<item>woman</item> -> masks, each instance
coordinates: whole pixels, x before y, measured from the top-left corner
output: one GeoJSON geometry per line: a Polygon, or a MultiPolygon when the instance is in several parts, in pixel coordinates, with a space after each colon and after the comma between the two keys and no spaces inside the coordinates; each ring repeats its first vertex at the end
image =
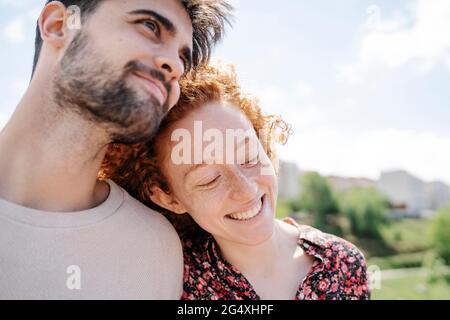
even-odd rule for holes
{"type": "Polygon", "coordinates": [[[101,176],[115,181],[143,203],[165,214],[179,232],[183,245],[185,262],[184,299],[369,299],[365,258],[356,247],[343,239],[319,231],[311,227],[297,224],[291,219],[281,221],[274,218],[277,199],[276,157],[274,143],[285,143],[290,133],[290,127],[278,117],[264,115],[255,100],[241,93],[234,71],[210,67],[200,69],[182,82],[182,98],[164,120],[158,133],[151,142],[132,146],[114,145],[109,150],[102,168],[101,176]],[[228,137],[230,132],[247,133],[228,147],[229,140],[217,142],[220,137],[228,137]]]}

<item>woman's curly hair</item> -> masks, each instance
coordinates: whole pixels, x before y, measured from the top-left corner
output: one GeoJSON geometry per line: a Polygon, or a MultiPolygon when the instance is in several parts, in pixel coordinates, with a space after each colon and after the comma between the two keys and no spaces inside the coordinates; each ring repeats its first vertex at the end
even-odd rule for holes
{"type": "Polygon", "coordinates": [[[151,191],[154,186],[167,193],[172,192],[161,169],[162,164],[160,150],[168,133],[176,122],[198,108],[210,102],[218,102],[225,103],[235,106],[242,111],[251,123],[259,138],[265,151],[277,170],[277,158],[275,150],[275,143],[285,144],[292,131],[291,126],[282,120],[279,116],[263,114],[257,99],[242,92],[238,82],[236,73],[233,66],[223,67],[214,67],[209,65],[201,67],[190,74],[181,81],[181,94],[180,99],[176,106],[169,111],[168,115],[164,118],[158,131],[151,141],[132,145],[114,144],[109,146],[99,174],[99,179],[111,179],[123,188],[132,196],[151,208],[164,214],[172,223],[181,236],[187,234],[191,237],[201,233],[201,229],[188,214],[182,215],[176,215],[157,205],[151,201],[151,191]]]}

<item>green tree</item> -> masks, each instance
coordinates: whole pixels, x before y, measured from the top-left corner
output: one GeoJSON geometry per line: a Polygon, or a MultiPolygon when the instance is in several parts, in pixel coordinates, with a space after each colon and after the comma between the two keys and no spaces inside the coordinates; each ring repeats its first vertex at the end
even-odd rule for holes
{"type": "Polygon", "coordinates": [[[306,173],[301,180],[301,194],[295,206],[314,215],[314,225],[319,228],[327,232],[340,233],[340,229],[333,218],[338,212],[338,206],[327,180],[317,173],[306,173]]]}
{"type": "Polygon", "coordinates": [[[282,219],[290,216],[293,214],[293,210],[291,206],[289,201],[279,198],[278,197],[276,213],[276,217],[279,219],[282,219]]]}
{"type": "Polygon", "coordinates": [[[381,229],[387,222],[386,212],[389,205],[388,201],[379,191],[374,188],[354,188],[339,194],[339,201],[340,212],[344,214],[348,219],[350,224],[350,230],[354,235],[367,238],[382,239],[381,229]]]}
{"type": "Polygon", "coordinates": [[[444,260],[447,265],[450,265],[450,204],[445,207],[439,210],[433,219],[431,225],[431,233],[432,243],[434,246],[438,255],[444,260]]]}

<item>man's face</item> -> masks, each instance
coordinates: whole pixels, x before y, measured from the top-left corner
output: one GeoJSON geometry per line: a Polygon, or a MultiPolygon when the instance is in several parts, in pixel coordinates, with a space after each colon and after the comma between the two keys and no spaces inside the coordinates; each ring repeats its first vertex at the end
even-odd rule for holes
{"type": "Polygon", "coordinates": [[[191,58],[193,30],[189,16],[179,0],[110,0],[101,2],[96,9],[84,22],[81,30],[77,32],[62,56],[54,81],[54,99],[61,107],[70,108],[91,121],[104,126],[109,134],[113,143],[134,143],[151,138],[157,129],[163,117],[178,101],[180,93],[179,80],[191,65],[191,58]]]}

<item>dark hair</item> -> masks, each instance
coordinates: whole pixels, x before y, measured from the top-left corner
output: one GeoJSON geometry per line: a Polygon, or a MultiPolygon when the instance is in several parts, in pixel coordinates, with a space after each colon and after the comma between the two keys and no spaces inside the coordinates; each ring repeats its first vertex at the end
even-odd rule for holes
{"type": "MultiPolygon", "coordinates": [[[[209,60],[214,45],[218,43],[223,38],[225,29],[225,24],[231,24],[231,14],[233,7],[224,0],[180,0],[190,17],[193,27],[193,67],[206,64],[209,60]]],[[[72,5],[78,6],[83,14],[81,18],[83,22],[95,9],[102,0],[58,0],[68,7],[72,5]]],[[[35,48],[35,52],[33,64],[33,73],[34,73],[40,54],[43,42],[38,23],[36,29],[35,48]]],[[[47,4],[54,0],[49,0],[45,3],[47,4]]]]}

